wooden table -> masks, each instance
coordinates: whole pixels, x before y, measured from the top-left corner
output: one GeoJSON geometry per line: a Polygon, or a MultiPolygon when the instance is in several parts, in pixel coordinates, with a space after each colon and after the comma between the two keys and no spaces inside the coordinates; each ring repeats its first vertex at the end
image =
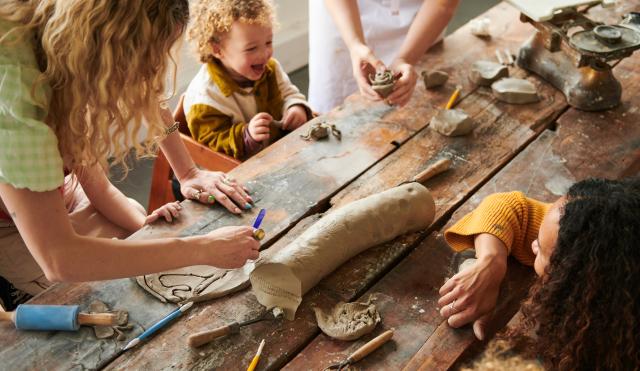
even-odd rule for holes
{"type": "MultiPolygon", "coordinates": [[[[467,26],[461,28],[425,56],[420,67],[447,71],[451,77],[445,87],[427,91],[420,82],[410,103],[400,110],[353,96],[323,119],[336,124],[342,132],[342,141],[305,142],[298,137],[303,127],[236,168],[231,174],[252,188],[258,207],[267,208],[265,254],[282,248],[325,212],[393,186],[411,177],[439,158],[447,157],[453,160],[453,169],[427,182],[436,200],[437,218],[430,228],[373,248],[347,262],[307,294],[293,321],[259,322],[195,350],[188,347],[185,339],[189,334],[253,316],[262,310],[250,289],[197,306],[142,346],[123,354],[119,350],[126,342],[96,339],[89,327],[75,333],[20,333],[7,326],[0,326],[0,369],[245,369],[263,338],[267,341],[258,369],[320,369],[342,359],[369,339],[389,328],[395,328],[394,339],[356,365],[364,369],[449,369],[480,348],[469,328],[451,329],[437,313],[437,291],[460,258],[445,245],[441,232],[480,202],[483,197],[497,191],[520,190],[535,198],[551,201],[564,193],[571,183],[592,176],[617,178],[640,173],[640,54],[622,61],[614,70],[624,89],[622,105],[611,111],[595,113],[581,112],[568,107],[563,95],[538,78],[514,66],[510,74],[528,79],[538,87],[542,102],[525,105],[510,105],[495,101],[489,89],[472,87],[466,75],[472,62],[481,59],[493,60],[496,47],[517,50],[533,28],[519,22],[516,9],[501,3],[483,15],[492,19],[492,40],[483,40],[471,35],[467,26]],[[383,320],[374,333],[354,342],[332,341],[318,330],[311,307],[327,308],[337,302],[364,299],[374,296],[383,320]],[[444,137],[427,128],[431,117],[445,103],[457,84],[464,88],[458,107],[470,114],[478,124],[471,135],[454,138],[444,137]]],[[[130,340],[176,307],[158,302],[129,279],[79,284],[58,284],[32,300],[36,303],[86,305],[97,299],[129,311],[134,330],[128,335],[130,340]]],[[[179,222],[170,226],[160,225],[138,231],[132,238],[148,238],[202,234],[224,225],[250,224],[255,213],[238,216],[187,201],[179,222]]],[[[501,292],[493,328],[500,328],[513,316],[534,277],[531,269],[510,261],[508,277],[501,292]]],[[[618,20],[621,14],[640,8],[628,0],[613,9],[591,9],[593,18],[611,23],[618,20]]]]}

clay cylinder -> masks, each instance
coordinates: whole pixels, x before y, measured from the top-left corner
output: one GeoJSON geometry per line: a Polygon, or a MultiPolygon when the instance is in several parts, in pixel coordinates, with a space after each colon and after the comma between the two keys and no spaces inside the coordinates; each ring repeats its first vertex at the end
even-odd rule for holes
{"type": "Polygon", "coordinates": [[[320,280],[349,259],[369,248],[388,241],[405,233],[425,229],[432,223],[435,213],[434,201],[428,189],[417,183],[409,183],[353,202],[323,217],[292,242],[257,266],[250,277],[253,290],[259,302],[268,308],[279,307],[284,310],[286,318],[292,320],[304,294],[317,284],[320,280]]]}

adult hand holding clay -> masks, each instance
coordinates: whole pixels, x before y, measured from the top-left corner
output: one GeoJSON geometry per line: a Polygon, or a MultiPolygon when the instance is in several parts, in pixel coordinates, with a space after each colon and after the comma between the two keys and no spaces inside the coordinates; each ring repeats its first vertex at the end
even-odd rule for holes
{"type": "Polygon", "coordinates": [[[474,243],[476,251],[476,261],[462,270],[447,281],[439,290],[441,297],[438,301],[440,308],[440,313],[447,321],[450,326],[457,328],[473,322],[473,331],[478,339],[484,340],[486,324],[496,303],[501,283],[506,273],[507,265],[507,249],[501,240],[490,234],[484,233],[475,236],[474,243]]]}
{"type": "Polygon", "coordinates": [[[383,99],[372,88],[368,76],[389,69],[397,79],[392,94],[386,97],[387,103],[401,106],[405,105],[411,97],[417,81],[417,75],[414,67],[430,46],[438,40],[457,7],[459,0],[407,0],[399,1],[361,0],[310,0],[310,43],[309,72],[310,76],[309,99],[310,105],[320,112],[326,112],[343,102],[346,97],[357,90],[366,97],[373,100],[383,99]]]}
{"type": "MultiPolygon", "coordinates": [[[[250,206],[251,199],[242,186],[222,173],[198,170],[183,146],[169,111],[161,107],[172,46],[183,33],[188,21],[189,1],[134,0],[119,2],[92,0],[41,0],[37,2],[4,0],[0,5],[0,94],[0,191],[0,275],[25,292],[35,295],[55,282],[93,281],[129,277],[194,265],[213,265],[226,268],[240,267],[249,259],[257,259],[259,244],[249,227],[226,227],[201,236],[143,240],[122,240],[147,222],[145,209],[113,186],[107,176],[109,164],[123,164],[133,145],[137,154],[149,154],[152,143],[160,140],[160,146],[180,181],[185,196],[206,203],[219,202],[235,214],[250,206]],[[137,137],[143,122],[147,124],[147,136],[141,146],[137,137]]],[[[169,207],[172,219],[176,216],[179,208],[169,207]]]]}

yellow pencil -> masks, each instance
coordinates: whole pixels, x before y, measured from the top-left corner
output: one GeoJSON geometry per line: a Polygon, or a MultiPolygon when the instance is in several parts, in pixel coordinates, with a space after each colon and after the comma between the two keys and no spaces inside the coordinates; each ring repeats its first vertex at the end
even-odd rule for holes
{"type": "Polygon", "coordinates": [[[260,356],[262,351],[265,344],[265,340],[263,339],[260,344],[256,354],[252,360],[252,361],[247,369],[247,371],[254,371],[259,361],[260,356]]]}
{"type": "Polygon", "coordinates": [[[447,110],[452,108],[456,101],[460,93],[460,87],[458,86],[452,94],[445,108],[447,110]]]}

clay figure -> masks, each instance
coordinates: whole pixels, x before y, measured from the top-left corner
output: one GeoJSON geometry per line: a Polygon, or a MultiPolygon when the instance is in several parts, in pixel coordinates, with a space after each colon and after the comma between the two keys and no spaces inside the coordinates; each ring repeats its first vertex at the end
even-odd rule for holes
{"type": "Polygon", "coordinates": [[[335,124],[329,124],[323,121],[322,122],[318,122],[311,125],[306,133],[300,135],[302,139],[309,141],[310,140],[319,140],[328,137],[329,131],[339,140],[341,140],[341,132],[336,128],[335,124]]]}
{"type": "Polygon", "coordinates": [[[509,72],[508,67],[495,62],[480,60],[481,61],[474,62],[469,76],[470,80],[475,84],[482,86],[489,86],[495,81],[509,76],[509,72]]]}
{"type": "Polygon", "coordinates": [[[501,101],[512,104],[523,104],[537,102],[539,101],[536,88],[530,81],[522,79],[512,78],[505,78],[495,82],[491,85],[494,97],[501,101]]]}
{"type": "Polygon", "coordinates": [[[288,245],[257,263],[250,277],[253,292],[260,303],[269,309],[278,307],[284,310],[286,318],[292,320],[303,296],[323,278],[349,259],[371,247],[388,241],[402,234],[427,228],[433,220],[435,212],[435,204],[428,189],[417,183],[409,183],[350,203],[324,216],[288,245]]]}
{"type": "Polygon", "coordinates": [[[382,97],[385,98],[392,92],[395,82],[395,77],[393,76],[393,72],[389,70],[384,71],[376,72],[375,75],[369,75],[369,79],[373,89],[382,97]]]}
{"type": "Polygon", "coordinates": [[[474,122],[470,116],[460,109],[442,109],[431,119],[430,128],[445,136],[461,136],[470,133],[474,127],[474,122]]]}
{"type": "Polygon", "coordinates": [[[313,308],[315,313],[318,325],[323,332],[332,338],[340,340],[355,340],[364,335],[371,332],[381,320],[375,305],[370,302],[363,303],[358,302],[350,303],[340,302],[327,313],[318,308],[313,308]]]}
{"type": "Polygon", "coordinates": [[[426,89],[430,89],[444,85],[448,81],[449,75],[445,72],[437,70],[433,71],[424,71],[421,73],[426,89]]]}

